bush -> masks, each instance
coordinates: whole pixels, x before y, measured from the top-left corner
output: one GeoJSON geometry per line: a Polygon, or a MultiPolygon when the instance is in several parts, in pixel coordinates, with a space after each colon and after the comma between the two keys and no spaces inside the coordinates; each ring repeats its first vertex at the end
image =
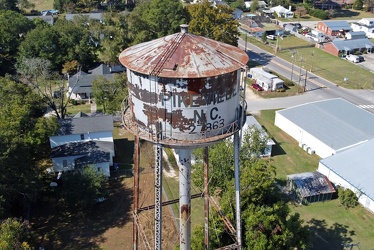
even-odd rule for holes
{"type": "Polygon", "coordinates": [[[329,18],[329,13],[326,11],[318,9],[310,9],[309,11],[309,15],[310,15],[317,18],[324,20],[330,19],[329,18]]]}
{"type": "Polygon", "coordinates": [[[358,205],[358,199],[355,193],[349,189],[345,189],[341,187],[338,190],[338,194],[341,204],[347,208],[352,208],[358,205]]]}

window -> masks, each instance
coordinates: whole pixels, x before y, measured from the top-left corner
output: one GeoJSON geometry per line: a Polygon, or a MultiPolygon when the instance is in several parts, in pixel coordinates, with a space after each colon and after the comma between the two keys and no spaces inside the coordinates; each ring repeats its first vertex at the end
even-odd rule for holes
{"type": "Polygon", "coordinates": [[[97,170],[97,172],[101,172],[101,167],[98,167],[97,170]]]}
{"type": "Polygon", "coordinates": [[[63,160],[63,168],[67,168],[67,160],[63,160]]]}
{"type": "Polygon", "coordinates": [[[84,134],[80,134],[81,141],[82,140],[84,140],[84,134]]]}

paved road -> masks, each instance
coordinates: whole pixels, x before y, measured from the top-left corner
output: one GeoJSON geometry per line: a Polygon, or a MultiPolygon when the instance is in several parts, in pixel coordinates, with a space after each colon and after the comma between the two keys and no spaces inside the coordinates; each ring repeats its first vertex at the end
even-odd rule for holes
{"type": "Polygon", "coordinates": [[[291,79],[291,74],[293,81],[303,86],[306,84],[307,91],[305,93],[290,97],[267,99],[256,99],[248,100],[248,112],[255,112],[259,110],[285,108],[314,101],[335,98],[342,98],[352,103],[365,109],[370,112],[374,113],[374,91],[370,90],[353,90],[340,87],[335,84],[312,73],[308,72],[305,75],[305,69],[299,67],[288,62],[249,43],[245,44],[245,40],[239,39],[239,47],[244,49],[246,46],[250,59],[255,61],[273,71],[278,73],[286,78],[291,79]],[[308,79],[304,79],[306,75],[308,79]]]}

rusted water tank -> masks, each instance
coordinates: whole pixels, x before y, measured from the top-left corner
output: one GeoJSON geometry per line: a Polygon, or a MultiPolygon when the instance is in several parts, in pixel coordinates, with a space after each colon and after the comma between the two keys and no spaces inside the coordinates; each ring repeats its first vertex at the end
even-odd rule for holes
{"type": "Polygon", "coordinates": [[[187,32],[187,25],[181,25],[181,32],[158,39],[136,45],[126,49],[119,55],[119,60],[127,69],[129,97],[123,108],[124,112],[123,119],[125,126],[131,131],[144,139],[160,143],[166,146],[196,146],[216,141],[231,135],[240,129],[239,121],[242,108],[240,94],[241,70],[246,67],[248,57],[246,53],[239,48],[204,37],[191,34],[187,32]]]}

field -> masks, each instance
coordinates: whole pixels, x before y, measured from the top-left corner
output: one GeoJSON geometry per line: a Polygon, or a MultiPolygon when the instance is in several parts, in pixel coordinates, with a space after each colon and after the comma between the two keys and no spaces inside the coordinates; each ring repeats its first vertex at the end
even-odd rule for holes
{"type": "MultiPolygon", "coordinates": [[[[338,57],[332,55],[319,49],[312,47],[299,47],[308,44],[307,42],[294,36],[288,36],[278,42],[281,50],[277,52],[277,56],[285,60],[298,66],[302,65],[305,69],[310,70],[315,74],[320,76],[338,85],[352,89],[374,89],[373,73],[338,57]],[[355,80],[354,82],[345,82],[344,77],[350,78],[349,77],[354,76],[355,80]],[[292,58],[292,52],[295,51],[295,58],[292,58]],[[340,73],[336,75],[336,72],[344,72],[344,75],[340,73]]],[[[248,37],[248,42],[253,44],[271,53],[274,53],[274,47],[264,44],[263,42],[252,37],[248,37]]],[[[245,41],[245,37],[243,34],[242,37],[245,41]]]]}
{"type": "Polygon", "coordinates": [[[54,0],[29,0],[30,3],[34,3],[35,5],[35,10],[36,10],[40,11],[43,10],[53,9],[53,4],[54,0]]]}
{"type": "MultiPolygon", "coordinates": [[[[353,209],[346,209],[341,206],[338,198],[331,201],[316,203],[305,206],[298,206],[293,203],[289,203],[293,212],[298,212],[311,230],[313,243],[313,249],[342,249],[341,243],[355,243],[360,242],[360,248],[369,250],[374,249],[374,215],[359,205],[353,209]]],[[[315,155],[309,155],[298,146],[297,142],[274,125],[275,110],[270,110],[266,111],[262,111],[260,115],[256,117],[260,124],[266,129],[269,134],[277,143],[276,147],[273,151],[273,156],[270,160],[272,165],[276,166],[277,178],[280,183],[285,183],[286,175],[296,173],[315,171],[318,166],[319,157],[315,155]]]]}

